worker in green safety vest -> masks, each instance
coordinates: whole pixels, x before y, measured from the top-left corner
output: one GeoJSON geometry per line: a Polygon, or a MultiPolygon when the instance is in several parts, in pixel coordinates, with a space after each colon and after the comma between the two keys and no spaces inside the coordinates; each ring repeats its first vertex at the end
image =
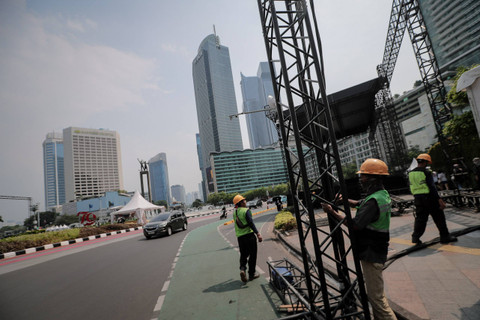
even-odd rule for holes
{"type": "Polygon", "coordinates": [[[445,207],[445,202],[440,198],[433,180],[432,173],[427,169],[427,165],[432,163],[431,156],[425,153],[420,155],[416,158],[417,162],[417,167],[409,172],[410,191],[414,197],[415,210],[414,217],[415,217],[414,228],[412,235],[412,243],[418,245],[422,243],[420,239],[424,233],[427,225],[429,215],[431,215],[436,226],[439,231],[441,243],[447,243],[457,241],[457,237],[451,236],[447,227],[445,215],[443,210],[445,207]]]}
{"type": "MultiPolygon", "coordinates": [[[[351,241],[355,243],[362,268],[368,297],[373,311],[374,319],[380,319],[393,320],[398,319],[389,305],[384,291],[383,268],[386,261],[390,236],[389,232],[391,212],[391,200],[388,192],[384,189],[382,178],[389,175],[388,167],[382,160],[376,159],[367,159],[362,164],[359,171],[361,186],[367,195],[365,199],[361,200],[354,200],[348,199],[349,206],[358,208],[352,223],[351,229],[352,229],[351,241]]],[[[321,204],[324,211],[338,220],[347,223],[346,218],[328,204],[321,204]]],[[[339,194],[339,200],[343,199],[339,194]]]]}
{"type": "Polygon", "coordinates": [[[233,217],[235,226],[235,232],[236,234],[240,252],[240,277],[243,283],[247,283],[247,263],[248,265],[248,280],[252,281],[260,276],[255,270],[257,255],[257,240],[262,243],[263,239],[253,222],[251,211],[247,207],[245,198],[239,194],[234,197],[233,202],[235,209],[233,213],[233,217]]]}

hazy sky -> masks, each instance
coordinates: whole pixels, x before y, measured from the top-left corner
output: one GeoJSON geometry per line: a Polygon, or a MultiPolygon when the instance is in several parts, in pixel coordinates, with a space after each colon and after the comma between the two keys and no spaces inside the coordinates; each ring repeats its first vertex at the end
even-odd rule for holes
{"type": "MultiPolygon", "coordinates": [[[[247,76],[255,76],[259,62],[267,60],[261,29],[257,1],[219,0],[144,1],[108,0],[44,0],[40,1],[0,0],[0,151],[0,195],[30,196],[44,209],[42,142],[48,132],[59,132],[68,127],[103,128],[117,131],[120,136],[125,190],[140,190],[138,159],[148,160],[161,151],[167,154],[170,184],[183,184],[187,192],[196,191],[201,178],[196,151],[195,135],[198,131],[191,65],[201,42],[215,27],[221,43],[229,48],[236,93],[237,107],[241,111],[240,71],[247,76]]],[[[315,1],[324,51],[327,92],[332,93],[376,77],[376,67],[382,59],[391,6],[391,2],[382,0],[349,0],[339,1],[315,1]]],[[[420,78],[411,46],[406,36],[392,82],[392,93],[400,93],[410,89],[416,79],[420,78]]],[[[27,202],[0,200],[0,214],[7,220],[23,221],[27,216],[27,202]]],[[[240,118],[244,145],[249,146],[244,118],[240,118]]]]}

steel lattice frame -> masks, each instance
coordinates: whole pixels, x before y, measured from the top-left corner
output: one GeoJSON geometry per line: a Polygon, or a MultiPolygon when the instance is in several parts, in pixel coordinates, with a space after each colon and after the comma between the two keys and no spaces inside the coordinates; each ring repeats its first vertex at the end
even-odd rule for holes
{"type": "MultiPolygon", "coordinates": [[[[443,132],[443,128],[446,122],[450,120],[452,116],[452,111],[450,106],[445,100],[446,92],[444,85],[429,36],[419,4],[418,0],[393,0],[392,9],[382,65],[378,67],[379,74],[386,76],[389,82],[391,80],[405,31],[407,29],[413,48],[429,103],[433,118],[438,138],[441,144],[447,163],[450,159],[448,150],[452,148],[446,142],[443,132]]],[[[386,87],[384,91],[388,91],[387,95],[391,95],[390,90],[386,87]]],[[[396,116],[395,112],[387,112],[392,116],[396,116]]]]}
{"type": "Polygon", "coordinates": [[[392,171],[404,171],[402,160],[398,155],[405,154],[407,150],[407,146],[397,118],[392,95],[389,86],[398,56],[405,31],[406,23],[405,6],[401,0],[393,0],[392,8],[382,64],[377,67],[377,71],[378,75],[386,78],[386,85],[376,94],[376,103],[377,131],[375,135],[371,134],[370,140],[374,142],[376,146],[377,152],[374,156],[382,158],[382,153],[387,163],[392,171]]]}
{"type": "Polygon", "coordinates": [[[302,317],[322,319],[370,319],[367,298],[356,248],[350,239],[351,231],[340,221],[329,220],[328,232],[317,226],[313,207],[313,199],[332,204],[337,209],[344,212],[347,221],[351,223],[351,215],[346,196],[343,201],[344,210],[333,203],[337,192],[347,195],[328,102],[326,98],[324,74],[321,53],[321,44],[312,0],[307,7],[306,0],[288,1],[258,0],[263,32],[274,88],[277,111],[276,119],[278,124],[287,165],[294,210],[297,222],[303,265],[303,278],[295,281],[296,285],[295,290],[301,297],[298,301],[303,304],[301,310],[309,310],[302,317]],[[333,268],[338,276],[338,283],[327,280],[326,271],[329,267],[333,268]],[[316,174],[313,170],[308,171],[306,159],[315,159],[316,174]],[[300,111],[307,119],[303,124],[299,120],[300,111]],[[332,175],[332,168],[337,168],[338,178],[332,175]],[[307,241],[311,241],[312,245],[306,246],[307,241]],[[347,259],[348,255],[354,259],[347,259]]]}

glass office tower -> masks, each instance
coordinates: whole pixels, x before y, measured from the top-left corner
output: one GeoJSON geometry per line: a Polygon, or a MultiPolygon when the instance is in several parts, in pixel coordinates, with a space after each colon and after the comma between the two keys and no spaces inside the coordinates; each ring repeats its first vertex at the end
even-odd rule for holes
{"type": "Polygon", "coordinates": [[[480,1],[476,0],[453,0],[449,1],[427,0],[419,0],[420,6],[440,69],[442,73],[446,71],[455,71],[457,67],[462,66],[468,67],[480,63],[480,1]]]}
{"type": "Polygon", "coordinates": [[[288,180],[287,170],[282,155],[282,149],[270,147],[268,148],[260,148],[253,150],[249,149],[238,151],[216,153],[212,153],[210,159],[213,170],[215,192],[221,192],[232,193],[236,192],[241,193],[258,188],[271,186],[286,183],[288,180]]]}
{"type": "Polygon", "coordinates": [[[45,205],[46,210],[58,210],[59,206],[65,203],[65,190],[64,167],[64,152],[62,134],[60,133],[48,133],[43,144],[44,179],[45,205]]]}
{"type": "Polygon", "coordinates": [[[159,153],[148,161],[149,169],[152,199],[154,201],[160,201],[162,200],[167,201],[167,205],[171,203],[170,193],[170,189],[168,173],[168,168],[167,161],[165,153],[159,153]]]}
{"type": "Polygon", "coordinates": [[[171,187],[172,197],[175,201],[180,202],[185,204],[186,202],[186,194],[185,189],[183,185],[174,185],[171,187]]]}
{"type": "MultiPolygon", "coordinates": [[[[256,77],[247,77],[241,74],[241,85],[243,101],[243,111],[248,112],[264,110],[267,103],[268,94],[274,96],[272,83],[268,63],[262,62],[259,66],[258,72],[256,77]]],[[[250,146],[253,149],[274,145],[278,140],[278,134],[272,121],[266,117],[266,113],[264,112],[246,113],[246,120],[249,138],[250,146]]]]}
{"type": "MultiPolygon", "coordinates": [[[[195,97],[203,163],[208,165],[210,152],[230,151],[243,149],[240,125],[238,118],[234,117],[230,120],[230,116],[238,113],[235,95],[229,52],[227,47],[220,45],[219,39],[216,35],[212,34],[204,39],[199,46],[198,53],[192,63],[192,71],[195,97]]],[[[204,167],[202,177],[204,177],[204,185],[207,187],[208,193],[213,192],[213,182],[211,179],[211,167],[204,167]]]]}

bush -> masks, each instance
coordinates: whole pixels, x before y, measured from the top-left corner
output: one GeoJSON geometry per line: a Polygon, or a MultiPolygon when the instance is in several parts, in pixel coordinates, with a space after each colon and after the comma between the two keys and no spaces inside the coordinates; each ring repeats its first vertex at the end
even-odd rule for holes
{"type": "Polygon", "coordinates": [[[21,250],[45,245],[73,239],[78,238],[79,233],[79,229],[68,229],[70,230],[65,230],[50,232],[46,232],[34,234],[26,234],[0,240],[0,253],[3,253],[21,250]]]}
{"type": "Polygon", "coordinates": [[[291,230],[296,228],[297,226],[296,220],[292,213],[289,211],[281,211],[276,215],[274,223],[275,229],[285,231],[291,230]]]}
{"type": "Polygon", "coordinates": [[[111,233],[111,232],[125,229],[129,229],[138,225],[135,221],[135,224],[130,223],[122,224],[114,224],[104,225],[100,227],[88,227],[71,229],[51,232],[45,232],[45,230],[39,230],[31,231],[30,234],[25,234],[0,240],[0,253],[12,252],[35,247],[71,240],[78,238],[83,238],[104,233],[111,233]]]}

